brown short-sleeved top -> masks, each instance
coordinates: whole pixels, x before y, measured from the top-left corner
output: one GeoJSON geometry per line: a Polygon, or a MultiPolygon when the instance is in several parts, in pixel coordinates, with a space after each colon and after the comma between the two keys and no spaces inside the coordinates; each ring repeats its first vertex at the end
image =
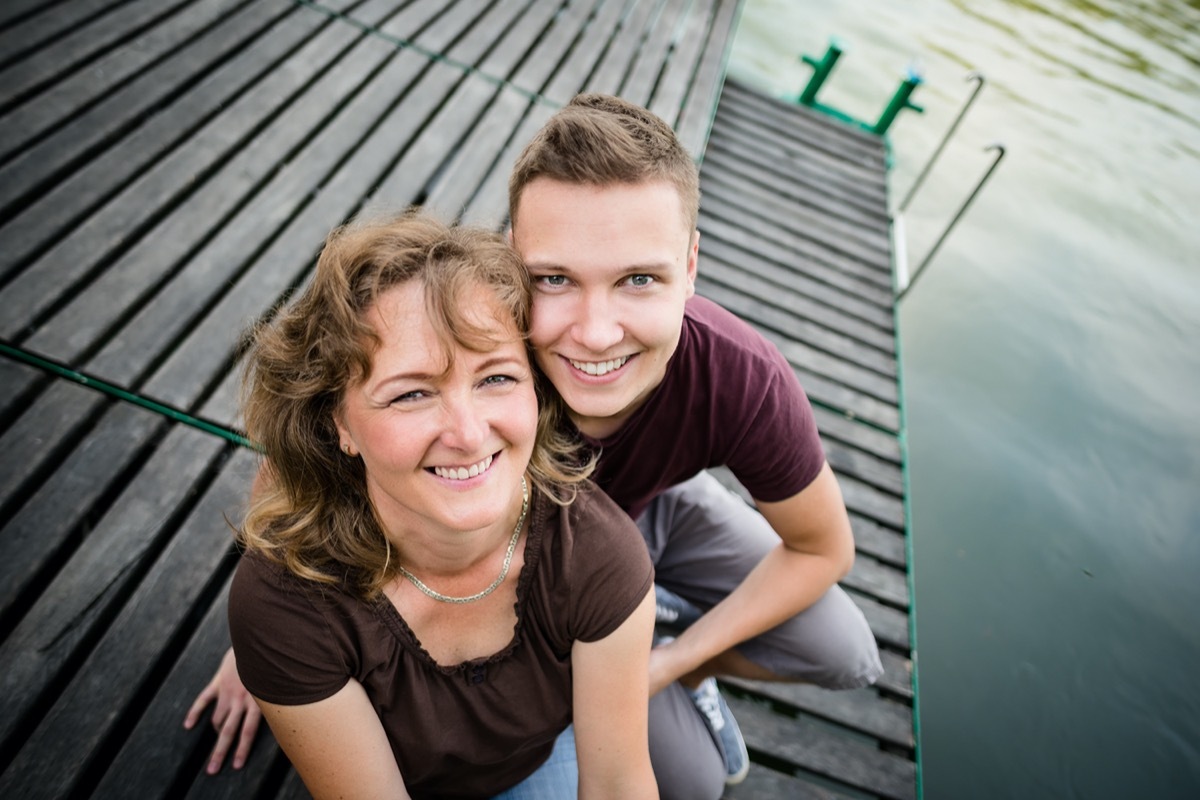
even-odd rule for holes
{"type": "Polygon", "coordinates": [[[360,681],[382,721],[409,792],[415,798],[487,798],[527,778],[548,757],[556,737],[571,721],[571,643],[596,641],[612,633],[633,611],[652,586],[653,571],[641,536],[627,515],[600,491],[588,483],[571,506],[562,509],[534,491],[525,557],[517,588],[517,621],[512,642],[495,655],[449,667],[439,666],[425,652],[394,606],[385,598],[367,604],[347,591],[303,580],[259,556],[248,554],[240,563],[230,594],[229,623],[240,676],[251,694],[269,702],[286,705],[306,704],[332,696],[351,679],[360,681]]]}
{"type": "Polygon", "coordinates": [[[744,321],[704,297],[695,296],[687,301],[679,343],[661,383],[616,433],[603,439],[581,437],[602,455],[592,479],[636,520],[656,495],[710,467],[726,465],[755,499],[767,502],[785,500],[809,486],[826,460],[810,405],[793,369],[775,346],[744,321]]]}

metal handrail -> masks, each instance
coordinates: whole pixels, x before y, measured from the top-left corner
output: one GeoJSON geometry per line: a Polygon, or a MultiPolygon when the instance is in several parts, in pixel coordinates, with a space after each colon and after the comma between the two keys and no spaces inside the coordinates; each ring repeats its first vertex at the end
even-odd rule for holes
{"type": "Polygon", "coordinates": [[[960,123],[984,86],[986,79],[984,75],[975,70],[967,74],[965,81],[976,81],[976,86],[968,98],[931,156],[909,190],[899,207],[901,213],[905,210],[944,149],[946,144],[956,131],[960,123]]]}
{"type": "Polygon", "coordinates": [[[985,148],[985,152],[996,150],[997,154],[992,163],[980,179],[971,193],[965,200],[929,252],[921,262],[913,273],[907,284],[895,295],[897,303],[911,290],[926,267],[947,237],[954,226],[962,216],[1004,157],[1006,150],[1002,143],[994,143],[985,148]]]}

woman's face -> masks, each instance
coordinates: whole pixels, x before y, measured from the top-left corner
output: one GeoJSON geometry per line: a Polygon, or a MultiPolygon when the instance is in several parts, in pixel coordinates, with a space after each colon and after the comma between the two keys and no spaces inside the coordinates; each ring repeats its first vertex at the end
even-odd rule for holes
{"type": "Polygon", "coordinates": [[[368,492],[388,533],[396,535],[437,526],[445,530],[466,531],[479,529],[509,517],[533,448],[537,423],[537,408],[533,379],[524,344],[512,322],[498,323],[506,317],[490,291],[480,286],[464,298],[472,322],[486,327],[495,345],[481,353],[454,345],[452,363],[448,365],[444,347],[426,315],[423,283],[412,281],[384,292],[365,317],[380,338],[380,345],[373,355],[370,376],[346,388],[338,425],[342,443],[350,443],[365,463],[368,492]]]}

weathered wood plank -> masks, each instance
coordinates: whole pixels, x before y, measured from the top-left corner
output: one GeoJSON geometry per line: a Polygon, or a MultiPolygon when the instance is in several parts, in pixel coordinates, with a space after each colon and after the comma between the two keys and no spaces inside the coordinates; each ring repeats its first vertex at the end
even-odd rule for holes
{"type": "Polygon", "coordinates": [[[39,136],[15,158],[0,167],[0,215],[16,211],[17,204],[28,204],[73,166],[79,166],[140,125],[161,106],[172,103],[179,94],[255,41],[289,14],[299,14],[299,8],[285,0],[272,0],[246,6],[227,16],[201,36],[174,51],[160,64],[113,92],[48,135],[39,136]]]}
{"type": "Polygon", "coordinates": [[[872,486],[900,497],[903,495],[903,484],[902,473],[898,465],[878,459],[853,447],[848,447],[833,439],[822,437],[827,459],[837,472],[852,476],[872,486]]]}
{"type": "Polygon", "coordinates": [[[54,39],[63,35],[72,28],[84,24],[90,19],[102,14],[120,0],[80,0],[51,9],[36,9],[38,2],[45,4],[46,0],[31,0],[27,2],[8,0],[0,14],[0,68],[4,68],[32,52],[44,47],[54,39]],[[21,11],[26,15],[16,19],[12,19],[21,11]]]}
{"type": "Polygon", "coordinates": [[[508,178],[516,158],[538,129],[542,127],[556,109],[542,103],[532,102],[527,107],[527,112],[507,145],[499,155],[491,171],[462,214],[462,222],[498,229],[508,221],[508,178]]]}
{"type": "MultiPolygon", "coordinates": [[[[73,424],[64,431],[56,432],[67,455],[55,465],[54,473],[39,484],[29,484],[28,495],[18,495],[19,502],[6,507],[9,514],[0,530],[0,619],[5,620],[5,628],[27,609],[19,599],[54,573],[70,554],[74,543],[88,537],[87,522],[102,515],[108,496],[119,489],[119,481],[145,443],[160,431],[165,422],[159,417],[126,404],[114,405],[77,443],[74,426],[85,424],[88,417],[103,408],[104,400],[98,394],[70,385],[53,386],[45,401],[31,413],[42,426],[52,424],[54,415],[64,414],[73,424]]],[[[7,470],[12,462],[33,462],[39,466],[46,455],[38,447],[8,450],[1,462],[7,470]]]]}
{"type": "MultiPolygon", "coordinates": [[[[6,247],[0,250],[0,278],[9,277],[70,233],[107,197],[114,196],[184,141],[192,143],[178,159],[196,156],[197,145],[205,143],[204,125],[216,115],[215,126],[230,126],[232,119],[241,117],[240,106],[259,108],[265,112],[295,93],[355,38],[355,31],[339,25],[319,35],[320,24],[329,22],[322,14],[306,13],[289,16],[253,44],[223,64],[156,115],[143,122],[126,137],[61,180],[54,188],[0,228],[6,247]]],[[[202,174],[202,162],[181,163],[181,175],[202,174]]]]}
{"type": "Polygon", "coordinates": [[[195,0],[169,19],[161,21],[136,38],[109,52],[88,66],[38,93],[36,102],[28,102],[6,115],[0,128],[0,153],[8,153],[39,139],[84,108],[99,101],[179,49],[235,11],[242,0],[195,0]]]}
{"type": "MultiPolygon", "coordinates": [[[[739,171],[758,177],[763,184],[779,188],[782,196],[796,196],[816,212],[861,221],[866,227],[857,235],[867,237],[879,234],[878,227],[887,221],[885,172],[878,166],[885,158],[885,149],[877,143],[869,153],[859,157],[836,145],[829,146],[823,137],[774,132],[753,114],[741,115],[732,110],[726,117],[723,112],[721,128],[712,139],[713,146],[721,151],[725,162],[737,161],[739,171]],[[823,187],[828,197],[823,204],[819,194],[800,187],[823,187]],[[775,177],[769,174],[774,167],[775,177]]],[[[798,129],[806,119],[802,112],[794,116],[798,129]]]]}
{"type": "Polygon", "coordinates": [[[771,711],[763,705],[735,697],[726,698],[739,722],[748,746],[795,764],[801,768],[882,797],[904,800],[915,797],[915,764],[905,758],[873,748],[859,739],[831,735],[827,726],[820,726],[807,719],[792,719],[771,711]]]}
{"type": "Polygon", "coordinates": [[[722,683],[733,686],[745,692],[789,705],[810,715],[901,747],[912,748],[915,743],[911,705],[883,697],[874,688],[834,691],[806,684],[764,682],[741,679],[723,679],[722,683]]]}
{"type": "Polygon", "coordinates": [[[594,8],[596,0],[570,0],[565,7],[558,10],[543,28],[535,45],[510,79],[512,85],[518,89],[537,95],[544,92],[549,82],[559,74],[559,67],[570,54],[583,28],[594,8]]]}
{"type": "Polygon", "coordinates": [[[705,190],[710,194],[716,194],[760,219],[763,227],[783,229],[794,235],[806,237],[853,260],[885,274],[890,272],[890,243],[885,226],[882,230],[849,207],[839,205],[829,196],[826,186],[802,184],[778,165],[769,178],[795,188],[787,197],[777,189],[759,182],[759,177],[744,167],[744,162],[728,163],[722,150],[714,148],[707,160],[705,190]],[[806,205],[805,200],[819,201],[820,205],[806,205]]]}
{"type": "Polygon", "coordinates": [[[851,417],[820,407],[814,407],[814,416],[823,435],[840,441],[898,466],[902,462],[899,441],[894,433],[882,431],[863,424],[851,417]]]}
{"type": "Polygon", "coordinates": [[[743,783],[726,788],[723,797],[727,800],[781,800],[785,797],[789,800],[852,800],[859,795],[845,794],[808,781],[761,766],[752,762],[749,773],[743,783]]]}
{"type": "MultiPolygon", "coordinates": [[[[339,151],[356,140],[392,99],[397,87],[378,80],[364,88],[362,78],[394,55],[395,50],[377,39],[366,38],[357,51],[323,76],[319,91],[306,94],[304,102],[298,103],[238,152],[230,162],[176,208],[154,229],[101,275],[82,293],[78,294],[28,339],[28,346],[70,361],[104,341],[114,325],[163,287],[200,244],[220,229],[224,218],[258,190],[263,179],[275,173],[279,157],[307,144],[326,124],[337,98],[354,99],[338,118],[351,124],[337,126],[346,139],[339,151]]],[[[324,154],[310,146],[303,151],[311,157],[294,161],[292,170],[306,173],[307,182],[314,185],[337,157],[336,153],[324,154]]],[[[265,227],[306,196],[300,192],[291,202],[272,207],[258,222],[265,227]]],[[[391,70],[398,79],[412,74],[402,67],[391,70]]],[[[132,375],[113,376],[114,380],[130,380],[132,375]]]]}
{"type": "Polygon", "coordinates": [[[813,352],[804,350],[798,343],[787,342],[778,347],[791,362],[810,399],[847,416],[860,419],[869,424],[892,431],[899,430],[899,413],[894,403],[882,400],[849,387],[837,380],[797,366],[796,362],[813,352]]]}
{"type": "Polygon", "coordinates": [[[847,507],[858,513],[899,531],[904,529],[905,516],[902,500],[892,495],[881,492],[849,475],[844,474],[839,476],[839,482],[847,507]]]}
{"type": "Polygon", "coordinates": [[[137,707],[139,688],[148,680],[162,652],[166,651],[214,572],[231,549],[232,537],[223,519],[238,519],[258,462],[252,451],[240,450],[222,471],[148,572],[46,716],[27,739],[4,775],[4,784],[24,798],[51,798],[69,795],[84,777],[85,771],[121,719],[121,711],[137,707]]]}
{"type": "Polygon", "coordinates": [[[909,604],[909,596],[905,572],[868,555],[859,552],[850,573],[842,581],[844,585],[883,602],[907,611],[909,604]]]}
{"type": "Polygon", "coordinates": [[[868,596],[853,590],[853,587],[846,586],[849,596],[862,611],[874,635],[879,643],[898,651],[909,652],[910,644],[907,614],[894,608],[887,606],[868,596]]]}
{"type": "Polygon", "coordinates": [[[599,5],[579,35],[567,58],[561,63],[543,93],[548,100],[560,106],[567,104],[574,95],[580,92],[607,48],[626,5],[622,0],[599,0],[599,5]]]}
{"type": "Polygon", "coordinates": [[[620,88],[620,95],[632,101],[649,108],[660,75],[670,55],[669,51],[677,28],[686,19],[692,4],[683,0],[665,0],[659,7],[629,65],[625,80],[620,88]]]}
{"type": "Polygon", "coordinates": [[[914,696],[912,678],[912,664],[909,659],[894,652],[886,650],[881,650],[880,654],[884,672],[875,685],[876,689],[884,690],[897,696],[912,700],[914,696]]]}
{"type": "MultiPolygon", "coordinates": [[[[193,0],[175,0],[169,3],[158,0],[133,0],[110,13],[96,18],[53,42],[51,46],[39,50],[30,56],[0,71],[0,113],[4,113],[44,87],[50,86],[65,75],[152,27],[160,20],[171,16],[193,0]]],[[[12,142],[0,150],[0,157],[11,151],[12,142]]]]}
{"type": "Polygon", "coordinates": [[[777,285],[786,286],[812,300],[834,309],[843,317],[860,321],[880,331],[892,332],[893,318],[891,310],[880,305],[862,300],[858,296],[824,282],[796,268],[793,263],[779,263],[733,245],[715,236],[708,236],[702,223],[702,233],[701,252],[702,264],[711,259],[736,268],[750,268],[761,279],[777,285]]]}
{"type": "Polygon", "coordinates": [[[851,524],[858,550],[895,567],[904,569],[907,562],[905,535],[900,531],[883,526],[874,521],[851,512],[850,517],[851,524]]]}
{"type": "MultiPolygon", "coordinates": [[[[814,214],[863,226],[855,235],[873,241],[887,225],[886,193],[883,187],[871,190],[856,183],[845,172],[843,165],[810,148],[806,149],[794,142],[790,151],[767,149],[761,140],[753,136],[753,129],[742,130],[724,126],[715,131],[709,143],[710,151],[716,165],[776,194],[779,199],[796,201],[814,214]]],[[[818,236],[819,231],[809,231],[818,236]]]]}
{"type": "Polygon", "coordinates": [[[312,800],[312,796],[304,785],[298,774],[294,769],[289,771],[279,792],[276,796],[276,800],[312,800]]]}
{"type": "Polygon", "coordinates": [[[459,219],[473,197],[496,163],[507,142],[511,132],[519,126],[519,121],[529,106],[528,98],[504,87],[500,87],[484,111],[484,116],[473,129],[468,137],[452,156],[450,162],[439,173],[424,203],[426,208],[445,219],[459,219]]]}
{"type": "MultiPolygon", "coordinates": [[[[79,285],[97,265],[97,257],[133,241],[152,219],[149,209],[168,208],[197,189],[196,177],[210,174],[216,166],[237,154],[254,136],[256,128],[279,109],[286,107],[310,79],[320,75],[331,89],[343,84],[347,90],[360,78],[344,60],[331,69],[330,63],[363,37],[348,26],[333,26],[290,57],[288,69],[275,69],[210,120],[182,146],[141,173],[97,213],[91,215],[43,253],[35,265],[6,286],[0,294],[0,335],[14,337],[69,290],[79,290],[79,285]]],[[[112,186],[112,177],[105,168],[85,175],[99,186],[112,186]]],[[[104,165],[127,175],[119,158],[129,148],[118,148],[104,165]]],[[[162,117],[161,135],[178,137],[169,117],[162,117]]],[[[391,51],[383,43],[374,40],[362,43],[362,50],[391,51]]],[[[21,227],[11,229],[18,240],[24,240],[21,227]]],[[[55,193],[50,193],[39,206],[53,202],[55,193]]],[[[44,235],[54,235],[43,226],[44,235]]]]}
{"type": "Polygon", "coordinates": [[[0,357],[0,435],[2,435],[27,401],[27,393],[46,377],[42,371],[5,357],[0,357]]]}
{"type": "Polygon", "coordinates": [[[682,143],[693,155],[700,156],[704,151],[713,119],[714,108],[720,95],[726,61],[732,42],[732,34],[740,3],[733,0],[722,0],[715,11],[703,55],[697,67],[693,81],[685,99],[682,112],[675,118],[674,127],[682,143]]]}
{"type": "MultiPolygon", "coordinates": [[[[584,85],[586,91],[614,94],[620,94],[631,64],[648,33],[647,26],[656,3],[636,3],[628,6],[610,40],[607,49],[599,63],[584,85]]],[[[639,102],[639,98],[629,97],[632,102],[639,102]]]]}
{"type": "MultiPolygon", "coordinates": [[[[0,6],[0,25],[5,27],[18,24],[32,16],[45,11],[41,6],[48,6],[52,0],[8,0],[0,6]]],[[[110,3],[117,0],[109,0],[110,3]]]]}
{"type": "MultiPolygon", "coordinates": [[[[698,0],[689,5],[686,16],[676,30],[671,46],[671,50],[662,67],[648,107],[653,112],[674,126],[678,123],[683,107],[683,102],[704,56],[710,26],[716,21],[713,15],[721,4],[721,0],[698,0]]],[[[694,142],[686,141],[681,135],[681,140],[693,157],[698,157],[700,153],[694,142]]]]}
{"type": "Polygon", "coordinates": [[[853,264],[845,257],[794,236],[783,241],[776,241],[775,237],[761,236],[743,224],[751,221],[744,212],[730,206],[706,202],[701,208],[701,231],[745,252],[759,253],[759,257],[780,265],[789,266],[817,280],[885,309],[891,308],[891,290],[867,268],[853,264]]]}
{"type": "Polygon", "coordinates": [[[123,800],[131,796],[148,799],[175,800],[192,785],[207,782],[236,784],[243,797],[253,797],[267,780],[279,751],[265,724],[261,728],[250,758],[243,769],[235,772],[227,765],[217,777],[206,776],[202,771],[216,738],[207,713],[195,730],[182,730],[182,720],[194,697],[209,680],[230,644],[227,623],[227,584],[223,584],[187,644],[100,780],[92,796],[98,800],[123,800]]]}
{"type": "Polygon", "coordinates": [[[79,434],[83,419],[76,410],[85,407],[89,414],[96,409],[97,394],[73,383],[61,381],[52,385],[47,392],[47,402],[39,403],[36,413],[25,413],[8,428],[0,439],[0,450],[9,456],[0,460],[0,508],[10,508],[29,494],[29,482],[48,465],[62,457],[64,442],[79,434]]]}
{"type": "MultiPolygon", "coordinates": [[[[843,242],[825,241],[808,233],[785,227],[776,222],[776,218],[763,216],[733,196],[726,196],[717,191],[708,198],[706,214],[752,233],[757,240],[773,245],[781,251],[790,253],[790,258],[781,263],[803,263],[812,262],[845,275],[853,291],[865,292],[874,287],[875,296],[890,303],[891,284],[889,275],[890,263],[886,252],[876,255],[874,262],[863,260],[864,253],[847,253],[843,242]]],[[[827,277],[827,281],[836,285],[841,284],[827,277]]]]}
{"type": "MultiPolygon", "coordinates": [[[[0,647],[0,671],[5,689],[0,695],[0,741],[8,748],[47,699],[44,695],[59,679],[61,671],[85,652],[97,633],[96,628],[112,610],[112,605],[141,574],[146,558],[163,546],[164,527],[183,509],[195,483],[219,454],[222,441],[192,429],[178,428],[165,438],[139,473],[60,570],[50,585],[0,647]]],[[[8,770],[0,778],[0,796],[21,796],[15,789],[33,780],[34,772],[8,770]]]]}
{"type": "Polygon", "coordinates": [[[843,313],[835,307],[814,301],[790,286],[763,279],[756,268],[757,264],[732,265],[710,256],[705,262],[704,277],[757,301],[820,327],[877,351],[886,359],[894,360],[895,339],[892,332],[870,325],[843,313]]]}
{"type": "MultiPolygon", "coordinates": [[[[554,3],[530,3],[524,0],[516,10],[517,15],[505,29],[504,35],[477,68],[482,74],[511,82],[517,69],[530,61],[532,51],[545,40],[547,28],[553,24],[560,10],[554,3]]],[[[565,46],[565,42],[559,40],[552,43],[556,47],[565,46]]],[[[547,57],[548,53],[542,51],[542,58],[547,57]]]]}
{"type": "Polygon", "coordinates": [[[773,133],[773,139],[780,142],[815,141],[827,154],[862,169],[862,187],[886,185],[886,158],[882,139],[853,126],[796,104],[766,96],[735,81],[730,81],[729,90],[723,94],[729,119],[736,124],[751,122],[773,133]]]}
{"type": "Polygon", "coordinates": [[[878,374],[885,379],[895,377],[895,361],[887,354],[827,328],[810,322],[796,315],[744,293],[736,286],[737,280],[731,280],[733,287],[700,273],[696,281],[696,290],[742,317],[753,320],[757,326],[770,328],[795,341],[801,341],[831,356],[839,362],[878,374]]]}

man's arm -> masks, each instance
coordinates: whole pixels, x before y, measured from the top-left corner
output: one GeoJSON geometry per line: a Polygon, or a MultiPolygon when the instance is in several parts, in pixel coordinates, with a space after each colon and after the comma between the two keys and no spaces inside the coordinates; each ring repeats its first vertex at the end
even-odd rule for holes
{"type": "Polygon", "coordinates": [[[579,773],[579,800],[635,798],[639,800],[659,797],[650,761],[648,746],[648,656],[654,620],[654,595],[652,590],[618,629],[603,639],[589,643],[576,641],[572,648],[573,712],[579,773]]]}
{"type": "MultiPolygon", "coordinates": [[[[767,554],[737,589],[669,644],[654,649],[651,658],[651,693],[657,692],[674,680],[696,673],[700,678],[719,672],[737,674],[738,656],[728,653],[733,647],[772,628],[812,605],[852,568],[854,547],[850,524],[836,478],[826,462],[814,480],[802,492],[780,502],[757,502],[759,510],[781,539],[779,546],[767,554]]],[[[766,679],[765,674],[746,675],[766,679]]]]}
{"type": "Polygon", "coordinates": [[[285,706],[257,701],[280,746],[300,775],[314,799],[335,798],[342,800],[388,800],[409,798],[385,732],[362,686],[352,679],[345,687],[329,698],[307,705],[285,706]]]}

